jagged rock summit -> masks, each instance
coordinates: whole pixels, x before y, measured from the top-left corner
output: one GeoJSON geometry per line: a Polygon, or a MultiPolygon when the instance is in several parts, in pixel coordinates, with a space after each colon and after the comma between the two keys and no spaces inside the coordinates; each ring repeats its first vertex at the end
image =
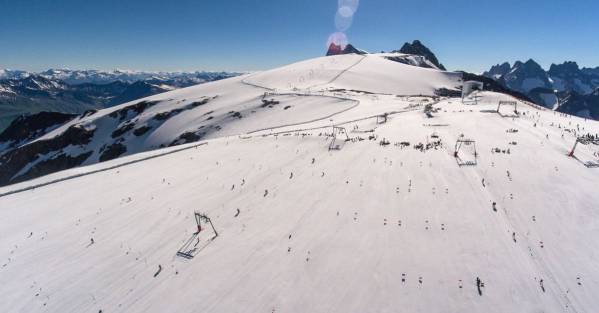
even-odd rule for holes
{"type": "Polygon", "coordinates": [[[439,61],[433,52],[418,40],[414,40],[411,44],[407,42],[404,44],[400,50],[392,51],[407,54],[419,55],[424,57],[433,63],[438,68],[442,70],[447,70],[439,61]]]}
{"type": "Polygon", "coordinates": [[[492,66],[490,70],[486,72],[485,72],[483,76],[490,78],[496,79],[496,80],[500,79],[504,75],[508,74],[512,67],[511,66],[509,62],[505,62],[505,63],[492,66]]]}
{"type": "Polygon", "coordinates": [[[362,55],[367,53],[366,52],[358,49],[353,46],[354,45],[348,44],[344,47],[340,45],[338,45],[333,42],[334,43],[331,43],[328,50],[326,54],[326,56],[340,55],[349,54],[358,54],[362,55]]]}

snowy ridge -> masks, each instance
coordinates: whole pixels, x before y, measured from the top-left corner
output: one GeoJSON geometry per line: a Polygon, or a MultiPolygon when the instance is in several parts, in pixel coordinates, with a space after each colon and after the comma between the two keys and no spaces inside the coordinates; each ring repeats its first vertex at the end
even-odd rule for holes
{"type": "Polygon", "coordinates": [[[267,85],[277,89],[339,89],[358,90],[363,86],[369,86],[369,92],[384,94],[409,95],[435,95],[435,91],[440,88],[446,87],[454,89],[460,86],[461,75],[456,73],[442,72],[394,62],[385,59],[386,54],[359,55],[352,54],[332,57],[324,57],[310,60],[253,75],[245,81],[261,85],[267,85]]]}
{"type": "MultiPolygon", "coordinates": [[[[144,100],[157,102],[134,116],[130,109],[122,122],[135,121],[135,130],[162,112],[187,108],[155,127],[140,142],[125,136],[126,147],[167,141],[204,124],[206,112],[214,111],[211,125],[222,127],[195,143],[140,153],[55,173],[0,189],[0,276],[6,279],[0,290],[0,311],[9,312],[315,312],[594,312],[599,288],[599,272],[595,270],[599,230],[596,183],[599,178],[599,145],[579,145],[573,157],[567,157],[577,137],[599,133],[599,123],[561,114],[524,103],[504,94],[478,92],[478,105],[465,105],[458,99],[435,97],[435,88],[455,88],[460,79],[452,73],[403,65],[374,55],[364,57],[348,55],[307,61],[275,70],[184,89],[144,100]],[[215,239],[210,229],[195,235],[194,210],[208,215],[219,235],[215,239]],[[197,236],[198,243],[191,259],[176,256],[184,244],[197,236]],[[209,98],[202,106],[189,108],[189,104],[209,98]],[[498,107],[500,101],[516,102],[516,108],[505,105],[498,107]]],[[[97,133],[110,133],[116,122],[111,116],[137,102],[98,112],[70,123],[95,127],[97,133]]],[[[69,125],[48,134],[44,141],[61,135],[69,125]]]]}

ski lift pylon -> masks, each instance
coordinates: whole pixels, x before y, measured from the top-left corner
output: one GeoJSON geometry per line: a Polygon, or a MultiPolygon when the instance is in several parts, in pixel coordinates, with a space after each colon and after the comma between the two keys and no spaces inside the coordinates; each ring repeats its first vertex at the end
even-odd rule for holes
{"type": "Polygon", "coordinates": [[[471,139],[463,138],[465,137],[460,137],[456,142],[455,146],[454,155],[458,163],[458,165],[463,166],[473,166],[477,165],[477,161],[478,155],[476,148],[476,141],[471,139]],[[463,146],[472,146],[473,154],[473,160],[463,160],[460,156],[460,151],[462,150],[463,146]]]}
{"type": "Polygon", "coordinates": [[[197,231],[192,234],[190,238],[186,241],[177,252],[176,255],[183,258],[190,259],[194,258],[195,254],[199,251],[198,248],[200,241],[199,237],[201,232],[208,229],[208,224],[215,235],[208,239],[208,243],[214,240],[218,235],[218,233],[215,228],[210,218],[205,214],[194,211],[194,218],[196,223],[197,231]],[[206,225],[203,228],[202,224],[206,225]]]}
{"type": "Polygon", "coordinates": [[[333,138],[329,146],[329,150],[341,150],[341,145],[338,140],[343,140],[343,142],[349,141],[350,139],[348,135],[347,131],[344,127],[334,126],[333,127],[333,132],[332,134],[333,138]],[[346,139],[339,138],[337,138],[344,135],[346,139]]]}
{"type": "MultiPolygon", "coordinates": [[[[575,154],[575,152],[579,144],[585,145],[586,146],[591,144],[598,145],[599,145],[599,138],[595,137],[586,137],[584,136],[580,137],[581,136],[577,137],[573,147],[569,153],[568,152],[568,156],[573,158],[578,159],[575,154]]],[[[599,160],[596,161],[583,162],[584,165],[591,168],[595,168],[599,167],[599,160]]],[[[599,155],[594,155],[599,159],[599,155]]]]}
{"type": "Polygon", "coordinates": [[[376,119],[377,117],[376,123],[379,124],[385,124],[388,120],[388,113],[383,113],[385,114],[377,115],[376,119]]]}
{"type": "Polygon", "coordinates": [[[499,101],[497,109],[497,112],[500,116],[505,117],[519,117],[519,113],[517,109],[517,101],[499,101]],[[513,106],[514,108],[514,112],[513,110],[514,115],[510,115],[502,114],[500,110],[500,108],[503,106],[513,106]]]}

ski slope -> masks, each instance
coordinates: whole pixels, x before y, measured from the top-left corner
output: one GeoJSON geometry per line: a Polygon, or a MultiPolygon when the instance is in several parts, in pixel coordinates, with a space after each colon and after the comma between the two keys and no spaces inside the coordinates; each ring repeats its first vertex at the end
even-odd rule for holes
{"type": "MultiPolygon", "coordinates": [[[[514,100],[510,96],[487,92],[479,93],[479,105],[463,105],[459,99],[433,97],[428,91],[452,75],[443,72],[401,65],[373,57],[347,56],[339,68],[288,90],[284,85],[299,74],[283,68],[226,81],[237,86],[229,105],[241,105],[265,92],[283,102],[295,101],[299,113],[291,117],[274,117],[267,114],[231,123],[230,131],[195,143],[150,151],[63,171],[0,189],[0,312],[525,312],[595,312],[599,293],[598,254],[599,218],[598,168],[584,166],[595,161],[596,146],[579,147],[574,158],[567,156],[578,135],[599,133],[599,123],[556,113],[519,102],[517,115],[509,110],[496,113],[499,100],[514,100]],[[196,254],[191,260],[175,255],[196,230],[194,210],[207,214],[218,232],[216,239],[208,228],[199,233],[196,254]],[[392,65],[386,76],[436,75],[416,86],[379,82],[376,64],[382,60],[392,65]],[[341,134],[332,139],[333,125],[345,128],[348,140],[341,134]],[[457,140],[470,139],[476,143],[462,146],[455,157],[457,140]],[[328,150],[335,139],[341,150],[328,150]],[[423,111],[432,105],[431,118],[423,111]],[[377,123],[385,113],[388,122],[377,123]]],[[[175,91],[170,97],[191,98],[224,92],[216,83],[175,91]]],[[[194,124],[194,115],[182,114],[169,121],[177,129],[194,124]]],[[[230,111],[224,101],[209,110],[230,111]]],[[[164,125],[150,136],[170,132],[164,125]]]]}
{"type": "Polygon", "coordinates": [[[279,90],[306,89],[312,90],[331,89],[342,89],[362,91],[380,94],[407,95],[435,95],[436,90],[442,88],[454,89],[461,86],[461,74],[447,72],[399,63],[386,59],[387,54],[360,55],[350,54],[331,57],[323,57],[309,60],[252,75],[243,81],[258,86],[265,86],[279,90]]]}
{"type": "Polygon", "coordinates": [[[378,55],[343,55],[303,61],[280,68],[204,84],[161,94],[102,110],[88,112],[35,140],[23,144],[13,151],[0,151],[0,186],[16,183],[77,166],[93,164],[128,155],[196,141],[235,135],[288,125],[297,125],[332,117],[355,108],[360,100],[346,93],[349,89],[355,93],[378,93],[390,96],[400,95],[407,96],[414,95],[433,96],[440,90],[456,90],[461,84],[461,75],[402,64],[388,60],[378,55]]]}

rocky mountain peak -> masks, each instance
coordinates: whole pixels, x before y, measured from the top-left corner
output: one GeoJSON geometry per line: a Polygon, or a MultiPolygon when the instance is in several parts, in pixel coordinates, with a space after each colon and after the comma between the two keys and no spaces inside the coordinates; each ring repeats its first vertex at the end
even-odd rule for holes
{"type": "Polygon", "coordinates": [[[529,59],[524,63],[520,63],[521,65],[520,67],[525,70],[529,71],[542,72],[544,73],[545,72],[541,66],[535,60],[531,59],[529,59]]]}
{"type": "Polygon", "coordinates": [[[567,61],[562,64],[552,64],[548,72],[550,76],[570,76],[579,75],[580,73],[580,69],[577,63],[572,61],[567,61]]]}
{"type": "Polygon", "coordinates": [[[447,70],[439,61],[433,52],[427,47],[418,40],[414,40],[411,44],[407,42],[404,44],[400,50],[392,51],[407,54],[419,55],[424,57],[430,61],[441,70],[447,70]]]}
{"type": "Polygon", "coordinates": [[[483,76],[490,78],[497,79],[510,72],[510,71],[512,67],[511,67],[510,63],[506,62],[505,63],[492,66],[490,70],[486,72],[483,73],[483,76]]]}
{"type": "Polygon", "coordinates": [[[344,47],[340,45],[338,45],[333,42],[330,45],[326,55],[329,56],[335,55],[352,54],[366,54],[365,52],[356,48],[352,45],[348,44],[344,47]]]}

